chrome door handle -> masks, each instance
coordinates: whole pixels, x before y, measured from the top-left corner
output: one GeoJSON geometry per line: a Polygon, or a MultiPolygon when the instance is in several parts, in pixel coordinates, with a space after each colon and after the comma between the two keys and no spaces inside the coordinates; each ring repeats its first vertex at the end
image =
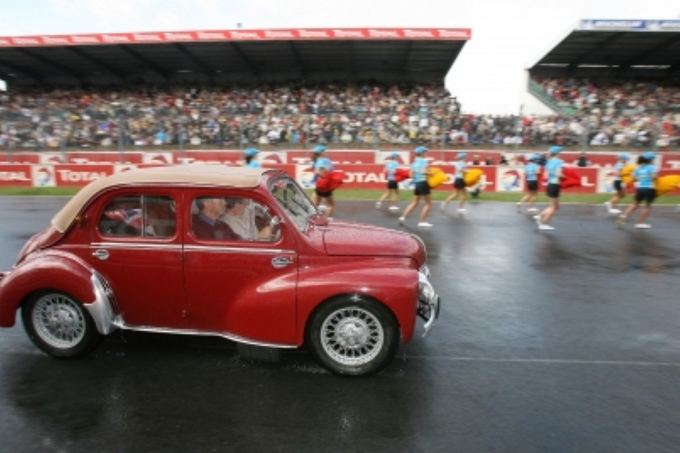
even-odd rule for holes
{"type": "Polygon", "coordinates": [[[100,260],[106,260],[110,257],[108,250],[104,249],[96,249],[92,254],[92,255],[100,260]]]}
{"type": "Polygon", "coordinates": [[[272,259],[272,266],[275,268],[283,268],[293,263],[293,258],[289,257],[281,256],[279,256],[272,259]]]}

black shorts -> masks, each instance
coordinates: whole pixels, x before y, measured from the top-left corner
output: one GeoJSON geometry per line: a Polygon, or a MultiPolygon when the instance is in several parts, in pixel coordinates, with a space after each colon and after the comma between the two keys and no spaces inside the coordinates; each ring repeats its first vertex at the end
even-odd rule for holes
{"type": "Polygon", "coordinates": [[[537,192],[538,188],[538,182],[537,180],[533,180],[531,181],[527,181],[527,188],[529,192],[537,192]]]}
{"type": "Polygon", "coordinates": [[[624,192],[624,188],[621,180],[615,180],[614,183],[614,188],[618,193],[622,193],[624,192]]]}
{"type": "Polygon", "coordinates": [[[397,182],[393,180],[389,180],[387,183],[387,186],[388,190],[397,190],[398,188],[398,184],[397,182]]]}
{"type": "Polygon", "coordinates": [[[547,185],[546,193],[549,198],[559,198],[560,194],[560,186],[561,185],[552,183],[547,185]]]}
{"type": "Polygon", "coordinates": [[[315,192],[318,197],[324,198],[328,198],[332,197],[333,193],[333,191],[320,191],[317,189],[315,189],[315,192]]]}
{"type": "Polygon", "coordinates": [[[455,178],[453,185],[455,189],[464,189],[465,187],[465,183],[463,178],[455,178]]]}
{"type": "Polygon", "coordinates": [[[638,188],[636,192],[635,199],[636,202],[646,202],[648,206],[656,199],[657,194],[655,189],[647,188],[638,188]]]}
{"type": "Polygon", "coordinates": [[[414,191],[414,195],[419,196],[423,196],[430,195],[431,191],[427,181],[421,181],[416,183],[414,191]]]}

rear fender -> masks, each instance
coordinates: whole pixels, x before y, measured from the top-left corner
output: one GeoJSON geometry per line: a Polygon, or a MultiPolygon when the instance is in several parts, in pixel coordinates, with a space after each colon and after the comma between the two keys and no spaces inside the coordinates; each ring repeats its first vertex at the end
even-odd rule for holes
{"type": "Polygon", "coordinates": [[[14,325],[16,320],[16,311],[30,295],[46,291],[57,291],[67,294],[81,302],[91,315],[99,332],[104,335],[110,333],[114,328],[113,321],[116,313],[114,297],[107,282],[94,269],[81,259],[65,252],[51,250],[45,252],[41,252],[23,262],[9,272],[4,274],[0,280],[0,327],[10,327],[14,325]]]}

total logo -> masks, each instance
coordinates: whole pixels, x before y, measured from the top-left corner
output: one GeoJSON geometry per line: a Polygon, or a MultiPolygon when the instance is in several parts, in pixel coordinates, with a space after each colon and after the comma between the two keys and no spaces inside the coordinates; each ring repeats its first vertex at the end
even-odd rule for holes
{"type": "Polygon", "coordinates": [[[54,167],[50,165],[32,165],[32,171],[33,187],[55,187],[56,183],[55,172],[54,167]]]}
{"type": "Polygon", "coordinates": [[[95,180],[109,175],[111,173],[104,171],[77,171],[66,169],[57,169],[58,178],[60,183],[88,183],[95,180]]]}

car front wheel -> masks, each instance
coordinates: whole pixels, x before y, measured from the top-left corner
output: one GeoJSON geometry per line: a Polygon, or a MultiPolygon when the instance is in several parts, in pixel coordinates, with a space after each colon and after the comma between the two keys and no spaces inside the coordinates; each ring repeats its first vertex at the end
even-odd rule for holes
{"type": "Polygon", "coordinates": [[[393,358],[399,342],[399,329],[393,314],[384,306],[372,300],[354,300],[348,298],[329,301],[320,307],[313,315],[307,333],[307,343],[315,356],[323,365],[336,373],[350,375],[365,375],[378,371],[389,363],[393,358]]]}
{"type": "Polygon", "coordinates": [[[22,306],[22,319],[26,332],[35,345],[50,355],[57,357],[74,357],[83,355],[90,351],[99,342],[100,336],[90,315],[78,301],[65,294],[57,292],[47,292],[30,297],[22,306]]]}

